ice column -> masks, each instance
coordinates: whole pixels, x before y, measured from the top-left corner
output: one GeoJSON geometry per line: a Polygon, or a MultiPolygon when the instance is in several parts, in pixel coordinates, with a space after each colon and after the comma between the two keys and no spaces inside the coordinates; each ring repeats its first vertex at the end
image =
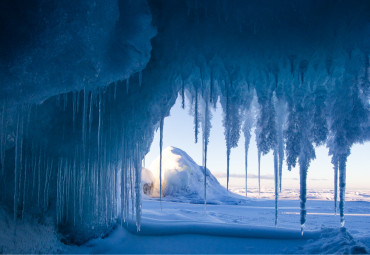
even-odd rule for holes
{"type": "Polygon", "coordinates": [[[162,198],[162,156],[163,140],[163,132],[164,118],[162,114],[160,121],[160,152],[160,169],[159,173],[160,187],[160,202],[162,198]]]}
{"type": "Polygon", "coordinates": [[[344,211],[345,198],[346,178],[346,165],[347,157],[343,155],[342,154],[339,158],[339,173],[340,195],[340,201],[339,205],[340,215],[341,226],[344,227],[345,222],[344,211]]]}

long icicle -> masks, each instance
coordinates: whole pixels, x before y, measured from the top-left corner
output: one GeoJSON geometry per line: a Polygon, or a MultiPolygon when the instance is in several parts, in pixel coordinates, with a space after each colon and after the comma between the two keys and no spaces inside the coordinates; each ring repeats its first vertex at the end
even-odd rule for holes
{"type": "Polygon", "coordinates": [[[334,171],[334,206],[335,216],[337,213],[337,203],[338,187],[338,161],[337,159],[333,159],[334,171]]]}
{"type": "Polygon", "coordinates": [[[278,157],[278,165],[279,185],[279,192],[281,192],[282,188],[282,169],[284,157],[284,137],[283,133],[284,117],[284,106],[283,102],[279,99],[276,103],[275,105],[277,116],[277,129],[278,157]]]}
{"type": "Polygon", "coordinates": [[[196,87],[195,94],[195,100],[194,113],[194,117],[195,133],[195,143],[199,142],[198,141],[199,125],[198,107],[198,92],[196,87]]]}
{"type": "Polygon", "coordinates": [[[258,149],[258,183],[259,197],[260,195],[260,173],[261,157],[261,153],[258,149]]]}
{"type": "Polygon", "coordinates": [[[300,215],[301,233],[303,235],[306,219],[306,206],[307,182],[307,163],[305,159],[301,159],[303,160],[300,160],[300,215]]]}
{"type": "Polygon", "coordinates": [[[281,126],[279,124],[278,131],[278,165],[279,183],[279,192],[283,191],[282,190],[282,171],[284,156],[284,145],[283,136],[282,123],[281,126]]]}
{"type": "MultiPolygon", "coordinates": [[[[160,169],[159,173],[160,187],[160,203],[162,200],[162,158],[163,140],[163,132],[164,118],[162,114],[160,121],[160,145],[159,143],[160,149],[160,169]]],[[[162,203],[161,205],[161,211],[162,209],[162,203]]]]}
{"type": "Polygon", "coordinates": [[[245,159],[245,196],[247,196],[247,185],[248,167],[248,155],[249,147],[251,136],[251,132],[252,124],[251,115],[252,114],[248,113],[247,117],[244,123],[244,127],[243,129],[245,141],[244,147],[245,159]]]}
{"type": "Polygon", "coordinates": [[[339,175],[340,195],[340,200],[339,205],[340,215],[341,227],[344,227],[345,223],[344,210],[345,198],[346,178],[346,164],[347,156],[343,155],[342,154],[339,158],[339,175]]]}
{"type": "Polygon", "coordinates": [[[226,126],[225,124],[226,132],[226,144],[227,162],[227,191],[229,191],[229,168],[231,147],[230,142],[230,135],[231,137],[230,130],[229,126],[230,124],[230,117],[229,106],[230,108],[229,101],[229,89],[227,85],[226,86],[226,126]]]}
{"type": "Polygon", "coordinates": [[[22,113],[18,109],[17,116],[17,124],[16,128],[15,145],[15,157],[14,176],[14,206],[13,210],[14,230],[14,235],[16,235],[16,224],[18,209],[18,180],[19,160],[19,148],[20,130],[20,125],[21,120],[20,120],[22,113]]]}
{"type": "Polygon", "coordinates": [[[229,191],[229,171],[230,155],[230,151],[231,151],[229,146],[227,146],[227,191],[229,191]]]}
{"type": "Polygon", "coordinates": [[[278,159],[278,150],[279,149],[275,148],[273,153],[274,155],[274,172],[275,190],[275,226],[277,226],[278,218],[278,205],[279,187],[279,176],[278,159]]]}
{"type": "Polygon", "coordinates": [[[138,144],[136,144],[136,146],[134,154],[134,158],[135,178],[135,205],[136,221],[137,231],[140,231],[141,223],[141,191],[140,187],[141,175],[142,166],[141,165],[141,158],[140,148],[138,144]]]}
{"type": "Polygon", "coordinates": [[[208,103],[208,99],[206,96],[205,102],[206,106],[205,107],[205,111],[204,128],[203,133],[204,131],[204,136],[203,140],[204,144],[204,203],[206,206],[207,202],[207,195],[206,191],[207,187],[206,179],[207,173],[207,149],[208,145],[209,135],[208,131],[209,131],[208,121],[209,115],[208,103]]]}
{"type": "Polygon", "coordinates": [[[248,168],[248,153],[249,141],[247,145],[247,141],[245,141],[245,195],[247,198],[247,189],[248,185],[247,184],[248,168]]]}

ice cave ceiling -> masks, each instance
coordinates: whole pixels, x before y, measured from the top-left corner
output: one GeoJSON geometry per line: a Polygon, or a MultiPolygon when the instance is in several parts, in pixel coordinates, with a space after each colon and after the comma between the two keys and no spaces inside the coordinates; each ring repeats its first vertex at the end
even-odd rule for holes
{"type": "Polygon", "coordinates": [[[24,212],[37,213],[53,210],[61,230],[68,232],[84,231],[88,233],[92,226],[106,228],[120,216],[124,221],[130,213],[135,214],[140,228],[140,182],[141,160],[148,151],[155,130],[173,105],[178,94],[183,97],[187,95],[191,100],[194,118],[195,140],[203,143],[205,166],[207,147],[211,125],[209,110],[219,99],[223,109],[227,158],[237,145],[241,132],[246,138],[245,150],[247,154],[251,129],[256,126],[257,146],[261,155],[274,151],[277,198],[283,159],[290,167],[299,164],[301,180],[301,225],[305,224],[306,178],[310,162],[315,156],[315,145],[327,144],[336,174],[335,184],[339,175],[341,220],[344,225],[343,209],[345,190],[346,160],[353,144],[368,141],[370,137],[370,79],[369,75],[370,41],[370,4],[368,0],[347,1],[331,0],[324,1],[222,0],[209,1],[205,0],[115,0],[77,1],[7,0],[0,3],[0,82],[0,116],[2,193],[1,202],[13,209],[15,219],[22,217],[24,212]],[[257,112],[251,112],[251,102],[254,97],[258,103],[257,112]]]}

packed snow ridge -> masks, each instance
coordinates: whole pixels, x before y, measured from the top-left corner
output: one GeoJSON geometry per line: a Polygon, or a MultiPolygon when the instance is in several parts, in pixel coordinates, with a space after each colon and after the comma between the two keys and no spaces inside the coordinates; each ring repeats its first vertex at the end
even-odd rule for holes
{"type": "MultiPolygon", "coordinates": [[[[178,148],[172,147],[168,147],[163,151],[162,158],[162,197],[166,200],[181,202],[200,203],[204,203],[204,168],[195,163],[193,159],[185,152],[178,148]]],[[[242,197],[227,191],[212,174],[208,168],[206,172],[207,192],[207,204],[224,204],[226,203],[235,204],[245,203],[245,198],[242,197]]],[[[144,168],[142,174],[142,185],[149,188],[143,188],[149,197],[160,197],[160,182],[159,178],[160,172],[160,157],[153,161],[149,168],[150,170],[144,168]]]]}

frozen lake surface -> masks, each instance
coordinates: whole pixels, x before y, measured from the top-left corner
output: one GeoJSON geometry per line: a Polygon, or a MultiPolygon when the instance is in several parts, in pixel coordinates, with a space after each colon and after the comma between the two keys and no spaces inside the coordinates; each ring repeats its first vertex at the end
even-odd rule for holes
{"type": "Polygon", "coordinates": [[[304,236],[300,235],[299,212],[299,200],[279,200],[279,214],[277,227],[274,226],[274,200],[248,199],[244,205],[208,205],[183,203],[145,199],[143,203],[143,212],[142,231],[138,235],[133,222],[129,221],[128,225],[123,224],[124,228],[118,227],[105,239],[94,239],[78,249],[74,252],[109,253],[319,253],[330,253],[345,252],[349,249],[359,249],[365,246],[370,247],[370,203],[365,201],[351,201],[346,204],[346,232],[340,231],[340,217],[333,214],[333,202],[316,200],[307,202],[308,215],[304,236]],[[243,229],[245,234],[238,235],[243,229]]]}

